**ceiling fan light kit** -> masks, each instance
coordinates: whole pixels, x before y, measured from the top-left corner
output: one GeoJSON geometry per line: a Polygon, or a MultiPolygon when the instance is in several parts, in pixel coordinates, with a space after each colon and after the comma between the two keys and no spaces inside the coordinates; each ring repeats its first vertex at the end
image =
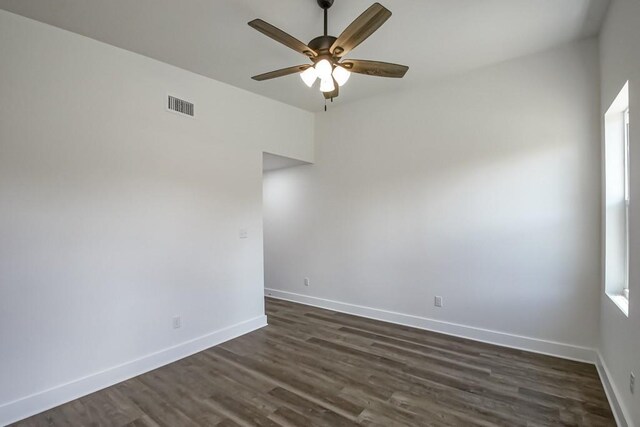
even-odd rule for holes
{"type": "Polygon", "coordinates": [[[323,58],[316,62],[315,67],[314,67],[317,72],[317,76],[323,81],[332,79],[332,68],[333,70],[332,63],[327,59],[323,58]]]}
{"type": "Polygon", "coordinates": [[[318,74],[315,68],[316,67],[309,67],[304,71],[300,74],[301,78],[305,84],[309,87],[312,87],[316,80],[318,76],[318,74]]]}
{"type": "Polygon", "coordinates": [[[332,75],[334,79],[335,79],[339,86],[343,86],[349,79],[351,73],[346,69],[340,65],[336,65],[334,69],[332,75]]]}
{"type": "Polygon", "coordinates": [[[324,35],[315,38],[306,44],[272,25],[260,19],[251,20],[248,25],[271,38],[308,57],[312,63],[282,69],[254,76],[253,80],[262,81],[297,73],[308,87],[312,87],[316,80],[320,80],[320,90],[324,96],[325,100],[336,98],[339,94],[339,87],[343,86],[349,79],[351,73],[382,77],[401,78],[406,74],[408,67],[403,65],[374,61],[351,59],[347,59],[343,57],[360,44],[372,34],[391,16],[391,12],[379,3],[375,3],[357,18],[336,38],[327,34],[327,27],[328,10],[333,4],[333,0],[317,0],[318,5],[324,10],[324,35]]]}

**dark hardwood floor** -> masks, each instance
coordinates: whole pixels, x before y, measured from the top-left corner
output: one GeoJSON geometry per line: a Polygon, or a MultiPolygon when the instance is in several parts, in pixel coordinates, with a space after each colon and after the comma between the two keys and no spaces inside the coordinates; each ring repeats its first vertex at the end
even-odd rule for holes
{"type": "Polygon", "coordinates": [[[223,426],[341,426],[346,425],[409,426],[611,426],[615,424],[596,370],[592,365],[509,349],[268,298],[266,303],[269,326],[208,350],[19,422],[19,426],[47,425],[166,426],[212,425],[223,426]]]}

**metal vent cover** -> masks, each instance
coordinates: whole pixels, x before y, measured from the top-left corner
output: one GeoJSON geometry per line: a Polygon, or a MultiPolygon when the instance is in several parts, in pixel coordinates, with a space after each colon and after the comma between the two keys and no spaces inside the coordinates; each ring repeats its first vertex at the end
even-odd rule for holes
{"type": "Polygon", "coordinates": [[[168,101],[167,108],[169,111],[173,111],[181,114],[193,117],[194,115],[194,104],[184,100],[175,97],[168,94],[168,101]]]}

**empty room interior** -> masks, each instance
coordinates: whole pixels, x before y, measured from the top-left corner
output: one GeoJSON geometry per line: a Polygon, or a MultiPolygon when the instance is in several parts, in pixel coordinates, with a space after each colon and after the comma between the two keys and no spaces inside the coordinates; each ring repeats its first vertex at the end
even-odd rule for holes
{"type": "Polygon", "coordinates": [[[640,7],[638,0],[165,0],[0,0],[0,426],[607,426],[640,427],[640,211],[640,7]]]}

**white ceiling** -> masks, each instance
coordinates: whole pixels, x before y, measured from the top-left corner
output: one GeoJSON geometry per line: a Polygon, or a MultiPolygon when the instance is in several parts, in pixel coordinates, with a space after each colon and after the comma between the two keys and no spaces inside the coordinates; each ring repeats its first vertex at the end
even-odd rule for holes
{"type": "MultiPolygon", "coordinates": [[[[322,11],[313,0],[0,0],[0,8],[90,37],[311,111],[323,109],[323,98],[316,88],[308,89],[296,74],[261,83],[249,79],[252,75],[307,62],[305,57],[277,43],[249,27],[246,22],[259,17],[306,42],[322,33],[322,11]]],[[[342,104],[392,90],[405,90],[444,77],[549,48],[555,45],[597,35],[610,0],[379,0],[394,14],[378,31],[348,55],[352,58],[378,60],[410,65],[409,73],[402,80],[353,75],[336,100],[342,104]]],[[[329,12],[329,33],[336,36],[356,17],[372,4],[374,0],[336,0],[329,12]]]]}

